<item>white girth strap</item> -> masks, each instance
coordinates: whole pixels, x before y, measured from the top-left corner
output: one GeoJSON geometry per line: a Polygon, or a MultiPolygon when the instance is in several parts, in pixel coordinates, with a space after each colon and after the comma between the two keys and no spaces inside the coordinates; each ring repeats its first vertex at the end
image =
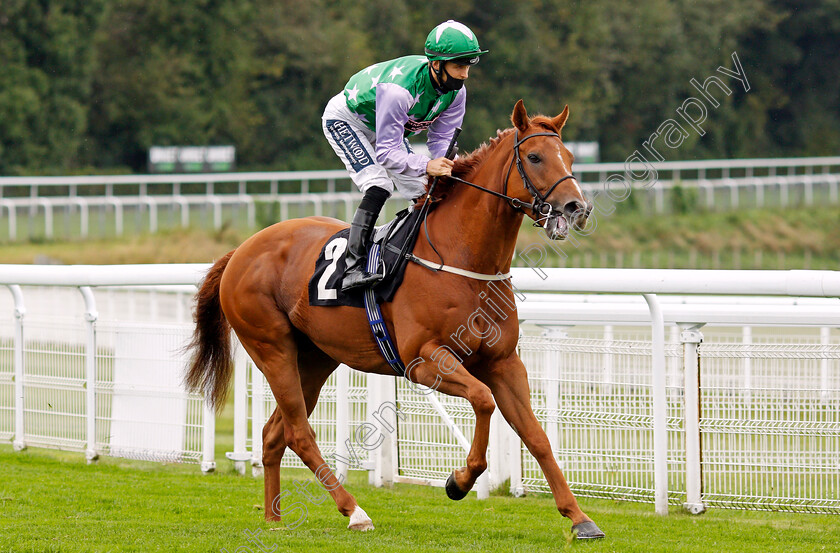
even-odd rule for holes
{"type": "Polygon", "coordinates": [[[492,275],[479,273],[438,263],[434,263],[411,254],[409,259],[414,262],[435,271],[442,271],[482,281],[499,281],[509,279],[512,273],[498,274],[492,275]]]}

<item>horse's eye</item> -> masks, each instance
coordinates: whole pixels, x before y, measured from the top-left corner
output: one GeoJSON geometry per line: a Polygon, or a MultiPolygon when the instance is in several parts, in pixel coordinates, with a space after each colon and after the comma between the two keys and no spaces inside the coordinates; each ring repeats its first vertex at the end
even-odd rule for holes
{"type": "Polygon", "coordinates": [[[535,164],[540,162],[541,160],[540,156],[538,154],[534,153],[530,153],[527,157],[530,162],[535,163],[535,164]]]}

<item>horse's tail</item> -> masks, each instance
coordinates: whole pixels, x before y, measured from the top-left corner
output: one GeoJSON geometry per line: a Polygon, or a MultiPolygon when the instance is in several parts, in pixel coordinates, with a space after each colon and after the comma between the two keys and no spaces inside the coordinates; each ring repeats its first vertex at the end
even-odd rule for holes
{"type": "Polygon", "coordinates": [[[233,365],[230,332],[231,328],[221,308],[219,293],[220,282],[225,269],[234,251],[231,251],[215,263],[208,272],[195,298],[195,309],[194,316],[195,328],[192,339],[185,349],[192,351],[189,368],[184,380],[188,389],[193,392],[201,391],[217,413],[222,410],[228,389],[233,365]]]}

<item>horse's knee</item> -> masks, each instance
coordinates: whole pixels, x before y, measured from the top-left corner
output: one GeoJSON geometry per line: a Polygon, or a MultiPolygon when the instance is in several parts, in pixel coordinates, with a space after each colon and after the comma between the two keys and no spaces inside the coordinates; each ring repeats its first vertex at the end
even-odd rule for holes
{"type": "Polygon", "coordinates": [[[484,386],[474,393],[470,399],[474,410],[477,416],[483,416],[488,417],[492,415],[495,410],[496,404],[488,387],[484,386]]]}
{"type": "Polygon", "coordinates": [[[532,437],[527,444],[529,450],[536,459],[539,459],[546,456],[550,456],[553,457],[553,452],[551,448],[551,445],[547,437],[544,435],[532,437]]]}

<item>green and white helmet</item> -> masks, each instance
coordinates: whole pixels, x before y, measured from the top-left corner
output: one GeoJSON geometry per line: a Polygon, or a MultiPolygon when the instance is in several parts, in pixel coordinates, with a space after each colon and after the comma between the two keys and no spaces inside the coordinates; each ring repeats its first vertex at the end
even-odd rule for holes
{"type": "Polygon", "coordinates": [[[429,34],[425,43],[425,54],[430,61],[437,60],[447,61],[456,60],[465,65],[473,65],[477,63],[481,54],[487,53],[487,50],[481,50],[476,35],[465,25],[451,19],[435,27],[429,34]]]}

